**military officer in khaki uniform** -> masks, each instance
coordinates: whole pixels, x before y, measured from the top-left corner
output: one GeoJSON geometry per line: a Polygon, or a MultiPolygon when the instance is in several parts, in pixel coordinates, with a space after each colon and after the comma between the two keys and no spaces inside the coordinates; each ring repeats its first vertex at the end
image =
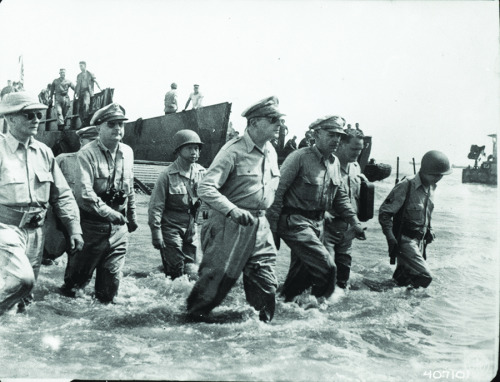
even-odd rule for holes
{"type": "Polygon", "coordinates": [[[150,199],[148,212],[153,246],[160,251],[165,274],[173,279],[186,274],[190,277],[196,276],[196,255],[197,247],[195,243],[196,231],[195,227],[196,219],[201,202],[197,195],[198,186],[206,171],[204,167],[196,163],[199,158],[201,148],[203,144],[195,130],[180,130],[173,136],[174,150],[178,158],[160,174],[157,180],[150,199]]]}
{"type": "Polygon", "coordinates": [[[90,281],[96,269],[95,297],[102,302],[112,302],[117,294],[128,245],[128,233],[137,230],[135,203],[133,167],[134,162],[133,151],[129,146],[120,142],[124,134],[125,109],[118,104],[113,103],[98,110],[92,118],[91,124],[96,126],[99,131],[99,138],[81,148],[77,156],[78,165],[75,180],[75,195],[80,209],[81,223],[85,244],[82,251],[69,257],[64,279],[65,283],[61,289],[63,294],[74,298],[76,290],[84,288],[90,281]]]}
{"type": "Polygon", "coordinates": [[[277,281],[275,274],[276,250],[266,216],[266,209],[271,206],[279,180],[279,172],[276,153],[270,140],[278,137],[283,115],[279,110],[277,97],[270,97],[256,103],[241,114],[247,119],[247,127],[243,136],[228,141],[217,155],[198,188],[198,196],[211,207],[208,219],[203,223],[201,234],[201,244],[204,255],[199,270],[199,278],[187,300],[187,310],[193,316],[206,314],[219,305],[242,273],[247,301],[260,312],[259,316],[262,321],[270,321],[274,316],[277,281]]]}
{"type": "MultiPolygon", "coordinates": [[[[337,269],[337,286],[344,289],[346,288],[349,279],[352,260],[352,248],[353,240],[349,233],[351,227],[347,221],[343,218],[333,209],[325,212],[324,242],[327,249],[334,258],[337,269]]],[[[361,179],[368,181],[362,173],[357,160],[364,146],[364,136],[362,131],[358,129],[345,129],[339,146],[334,154],[338,159],[340,164],[341,176],[347,191],[353,210],[357,213],[359,208],[359,203],[361,184],[361,179]]]]}
{"type": "Polygon", "coordinates": [[[33,138],[37,133],[39,122],[43,117],[42,110],[47,109],[46,105],[40,104],[37,99],[25,92],[15,92],[7,95],[0,103],[0,115],[4,115],[10,131],[0,138],[0,315],[30,294],[38,275],[42,256],[45,235],[42,227],[44,222],[47,205],[52,205],[56,214],[61,220],[68,231],[71,251],[82,249],[83,243],[78,210],[74,197],[49,148],[33,138]]]}
{"type": "Polygon", "coordinates": [[[310,287],[312,296],[328,298],[333,292],[335,287],[336,269],[334,262],[323,243],[324,212],[332,208],[352,225],[358,238],[364,238],[364,231],[352,207],[342,182],[339,161],[332,153],[337,149],[346,120],[337,116],[327,116],[317,120],[310,125],[316,144],[295,151],[286,158],[281,168],[281,177],[273,206],[267,211],[271,228],[291,248],[291,259],[290,268],[281,293],[285,297],[285,301],[290,301],[310,287]]]}

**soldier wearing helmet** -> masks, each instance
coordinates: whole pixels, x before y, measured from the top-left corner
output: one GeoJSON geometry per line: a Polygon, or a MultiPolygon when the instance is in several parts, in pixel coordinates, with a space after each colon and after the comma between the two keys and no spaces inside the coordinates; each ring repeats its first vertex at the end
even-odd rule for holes
{"type": "Polygon", "coordinates": [[[197,133],[188,129],[177,131],[173,138],[174,150],[178,158],[160,174],[157,180],[150,199],[148,214],[148,221],[152,235],[152,243],[155,248],[160,250],[165,275],[174,279],[186,274],[191,278],[196,275],[196,251],[195,228],[197,212],[201,203],[197,194],[198,185],[205,172],[205,168],[196,163],[199,159],[202,143],[197,133]]]}
{"type": "Polygon", "coordinates": [[[281,176],[274,203],[268,213],[269,222],[278,245],[280,236],[291,249],[290,268],[281,292],[287,302],[294,301],[300,302],[294,299],[311,286],[311,305],[317,305],[315,298],[329,298],[334,291],[336,282],[336,267],[332,257],[322,241],[325,211],[333,209],[352,226],[356,237],[360,239],[365,239],[364,231],[353,209],[348,195],[343,185],[339,158],[332,154],[338,147],[341,137],[346,134],[343,129],[345,125],[344,118],[337,116],[326,116],[315,121],[309,127],[315,140],[315,145],[295,150],[286,158],[281,168],[281,176]]]}
{"type": "Polygon", "coordinates": [[[437,182],[444,176],[452,172],[449,160],[446,155],[439,151],[432,150],[426,153],[421,160],[421,167],[418,173],[413,177],[408,178],[397,184],[389,194],[379,209],[379,221],[388,243],[390,254],[396,254],[397,264],[393,277],[396,284],[400,286],[426,287],[432,282],[432,276],[426,262],[426,246],[434,240],[434,234],[431,227],[431,217],[434,207],[433,198],[437,182]]]}

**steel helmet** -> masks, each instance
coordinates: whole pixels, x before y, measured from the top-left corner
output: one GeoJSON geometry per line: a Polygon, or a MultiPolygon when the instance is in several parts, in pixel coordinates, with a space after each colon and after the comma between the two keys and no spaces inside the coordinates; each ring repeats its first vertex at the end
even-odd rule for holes
{"type": "Polygon", "coordinates": [[[174,148],[174,152],[178,151],[182,146],[189,144],[198,144],[201,150],[203,144],[200,139],[199,135],[195,131],[188,129],[184,129],[178,131],[173,137],[174,148]]]}
{"type": "Polygon", "coordinates": [[[425,154],[422,158],[420,171],[425,174],[434,175],[446,175],[451,173],[452,171],[449,160],[445,154],[439,151],[431,150],[425,154]]]}

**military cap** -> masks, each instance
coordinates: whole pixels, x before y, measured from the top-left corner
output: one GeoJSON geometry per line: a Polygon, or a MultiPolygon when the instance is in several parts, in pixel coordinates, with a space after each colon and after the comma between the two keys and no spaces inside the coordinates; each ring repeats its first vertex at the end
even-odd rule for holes
{"type": "Polygon", "coordinates": [[[26,92],[22,91],[20,92],[13,92],[8,94],[4,97],[0,103],[0,115],[5,115],[19,112],[25,110],[38,110],[47,109],[49,106],[39,103],[38,99],[34,97],[30,94],[26,92]]]}
{"type": "Polygon", "coordinates": [[[90,121],[91,125],[98,125],[105,122],[112,121],[124,121],[129,119],[125,117],[125,109],[120,105],[116,103],[112,103],[96,111],[90,121]]]}
{"type": "Polygon", "coordinates": [[[86,65],[86,62],[84,61],[80,61],[79,64],[82,64],[86,65]]]}
{"type": "Polygon", "coordinates": [[[90,126],[77,130],[76,133],[80,139],[93,139],[97,138],[99,134],[98,130],[96,126],[90,126]]]}
{"type": "Polygon", "coordinates": [[[317,119],[317,120],[310,124],[309,129],[312,130],[317,130],[321,129],[329,131],[333,131],[341,134],[345,134],[343,129],[346,122],[344,118],[337,116],[328,115],[322,118],[317,119]]]}
{"type": "Polygon", "coordinates": [[[259,117],[271,117],[275,116],[280,117],[286,114],[284,114],[279,111],[279,100],[275,95],[270,97],[266,98],[259,101],[245,110],[241,115],[248,119],[259,117]]]}

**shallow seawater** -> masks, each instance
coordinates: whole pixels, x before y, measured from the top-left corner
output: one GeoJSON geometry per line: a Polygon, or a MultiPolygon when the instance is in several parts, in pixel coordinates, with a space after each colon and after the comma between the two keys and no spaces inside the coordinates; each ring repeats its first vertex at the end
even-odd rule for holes
{"type": "MultiPolygon", "coordinates": [[[[260,323],[257,313],[245,302],[241,279],[208,322],[190,322],[185,315],[185,301],[194,283],[183,277],[172,282],[163,276],[159,253],[151,245],[146,213],[148,196],[138,196],[140,227],[132,236],[119,295],[114,305],[103,305],[92,299],[93,281],[76,300],[58,294],[66,263],[64,255],[56,265],[43,267],[35,291],[35,302],[22,314],[11,313],[0,317],[0,378],[7,378],[228,380],[359,381],[419,381],[441,379],[488,381],[496,374],[498,341],[499,287],[497,188],[483,185],[462,185],[459,169],[438,184],[433,222],[438,239],[428,247],[428,262],[435,278],[428,289],[386,288],[383,283],[391,278],[394,267],[389,264],[385,239],[375,218],[366,223],[368,241],[355,243],[350,290],[336,292],[328,302],[306,309],[294,303],[278,302],[274,320],[269,324],[260,323]]],[[[277,274],[280,282],[284,281],[289,265],[289,249],[283,244],[278,256],[277,274]]],[[[376,184],[376,211],[395,182],[392,177],[376,184]]]]}

